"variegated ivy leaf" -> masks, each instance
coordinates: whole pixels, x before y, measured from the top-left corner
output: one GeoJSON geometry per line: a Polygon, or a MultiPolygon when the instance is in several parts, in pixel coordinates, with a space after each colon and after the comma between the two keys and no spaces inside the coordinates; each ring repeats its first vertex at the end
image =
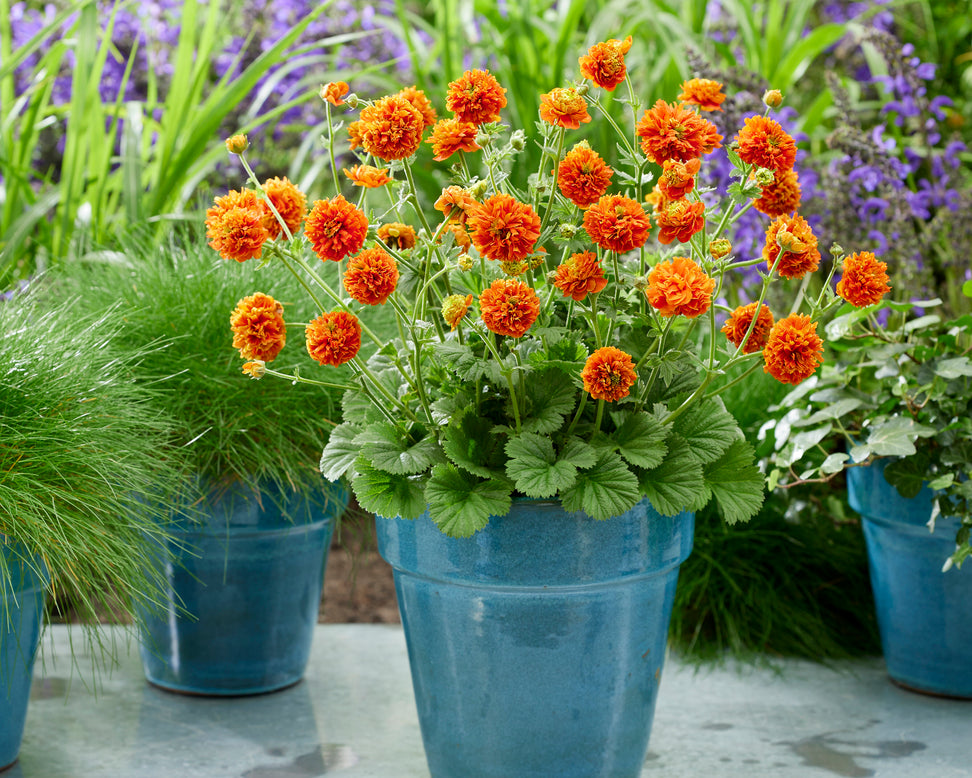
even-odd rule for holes
{"type": "Polygon", "coordinates": [[[537,498],[551,497],[573,485],[576,480],[577,468],[572,462],[557,458],[551,440],[547,437],[532,433],[524,433],[510,439],[507,443],[505,449],[508,459],[506,473],[515,482],[517,490],[530,497],[537,498]]]}
{"type": "Polygon", "coordinates": [[[740,439],[741,433],[735,419],[726,409],[720,398],[713,398],[697,404],[675,418],[673,430],[688,443],[690,455],[701,465],[717,460],[734,440],[740,439]]]}
{"type": "Polygon", "coordinates": [[[667,431],[658,419],[646,413],[621,413],[611,414],[617,428],[611,439],[617,443],[619,453],[629,464],[648,469],[658,466],[662,462],[667,450],[666,439],[667,431]]]}
{"type": "Polygon", "coordinates": [[[562,506],[569,511],[583,511],[595,519],[601,520],[622,514],[634,506],[641,498],[637,479],[618,454],[606,450],[601,452],[597,461],[593,467],[578,472],[575,484],[561,493],[562,506]]]}
{"type": "Polygon", "coordinates": [[[492,479],[481,479],[450,464],[441,464],[434,468],[425,490],[430,516],[443,532],[451,537],[468,537],[486,526],[491,516],[502,516],[509,512],[512,501],[510,487],[492,479]]]}
{"type": "Polygon", "coordinates": [[[701,465],[689,450],[689,444],[677,434],[670,434],[666,440],[668,452],[661,465],[649,470],[639,470],[638,481],[641,489],[648,498],[655,510],[665,516],[674,516],[686,510],[697,510],[704,506],[709,498],[710,494],[704,483],[701,465]]]}
{"type": "Polygon", "coordinates": [[[360,447],[360,453],[369,459],[374,467],[391,473],[408,475],[425,472],[434,464],[444,461],[436,439],[432,434],[426,434],[415,442],[408,441],[406,432],[389,422],[371,424],[354,438],[354,443],[360,447]]]}
{"type": "Polygon", "coordinates": [[[347,423],[342,423],[332,430],[327,443],[323,450],[320,462],[320,471],[324,478],[333,481],[339,480],[353,465],[360,452],[360,447],[354,442],[354,438],[360,433],[360,428],[347,423]]]}
{"type": "Polygon", "coordinates": [[[359,505],[365,510],[387,518],[401,517],[411,519],[417,518],[425,512],[426,506],[424,487],[425,480],[419,477],[394,474],[375,468],[366,457],[360,456],[355,463],[356,474],[352,483],[359,505]]]}
{"type": "Polygon", "coordinates": [[[720,512],[729,524],[749,520],[758,512],[763,503],[765,492],[765,478],[755,463],[755,454],[749,443],[744,440],[735,440],[718,460],[707,465],[703,469],[704,482],[716,502],[720,512]]]}
{"type": "Polygon", "coordinates": [[[905,457],[915,454],[916,450],[914,440],[919,437],[932,437],[936,432],[934,428],[921,424],[909,418],[895,416],[887,418],[872,425],[866,443],[867,448],[876,456],[896,456],[905,457]]]}

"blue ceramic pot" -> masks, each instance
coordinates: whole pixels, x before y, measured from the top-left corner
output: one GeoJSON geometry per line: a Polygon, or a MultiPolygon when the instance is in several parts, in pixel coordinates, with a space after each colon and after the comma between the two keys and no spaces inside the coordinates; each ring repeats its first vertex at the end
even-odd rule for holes
{"type": "Polygon", "coordinates": [[[598,522],[582,513],[567,513],[556,502],[515,501],[508,515],[491,518],[487,527],[469,539],[446,538],[426,515],[416,521],[377,519],[378,550],[394,569],[397,597],[408,647],[415,695],[428,764],[433,778],[637,778],[646,753],[663,662],[679,566],[691,551],[695,516],[661,517],[645,501],[620,517],[598,522]]]}
{"type": "Polygon", "coordinates": [[[0,534],[0,550],[10,574],[10,580],[0,581],[0,769],[7,767],[17,759],[24,730],[30,692],[34,659],[39,644],[44,605],[45,578],[24,562],[23,547],[8,545],[0,534]]]}
{"type": "Polygon", "coordinates": [[[346,492],[330,500],[323,508],[307,498],[266,486],[259,494],[237,483],[209,498],[202,507],[203,523],[176,514],[168,529],[171,561],[166,563],[167,599],[163,612],[142,612],[142,657],[145,673],[150,683],[172,691],[221,696],[256,694],[282,689],[301,680],[306,666],[320,603],[324,572],[335,520],[346,506],[346,492]]]}
{"type": "Polygon", "coordinates": [[[847,470],[849,503],[862,517],[883,651],[890,677],[901,685],[919,691],[950,696],[972,698],[972,564],[942,573],[943,562],[953,553],[959,521],[956,517],[938,517],[934,533],[929,532],[927,523],[931,515],[933,492],[927,487],[914,499],[905,499],[884,478],[885,459],[871,465],[847,470]]]}

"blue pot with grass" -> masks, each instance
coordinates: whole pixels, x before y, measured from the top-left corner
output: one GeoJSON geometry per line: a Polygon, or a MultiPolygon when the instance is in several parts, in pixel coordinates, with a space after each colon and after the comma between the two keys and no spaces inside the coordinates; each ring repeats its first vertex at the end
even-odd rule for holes
{"type": "Polygon", "coordinates": [[[868,466],[851,468],[847,471],[849,503],[861,516],[868,552],[869,568],[884,656],[890,678],[900,685],[913,690],[952,697],[972,698],[972,564],[943,572],[943,564],[954,551],[956,534],[960,523],[957,517],[937,517],[934,533],[928,527],[934,494],[927,486],[914,498],[905,498],[883,477],[888,460],[880,460],[868,466]]]}
{"type": "Polygon", "coordinates": [[[226,696],[259,694],[290,687],[303,677],[318,616],[325,568],[334,525],[347,503],[347,491],[333,485],[324,493],[311,496],[268,484],[257,490],[237,482],[229,486],[210,489],[205,499],[191,509],[175,511],[167,529],[166,597],[159,610],[141,612],[142,628],[141,653],[147,681],[166,690],[191,694],[226,696]]]}
{"type": "Polygon", "coordinates": [[[448,538],[426,515],[416,521],[377,518],[378,549],[393,568],[423,740],[432,778],[638,778],[645,758],[660,680],[679,566],[692,549],[694,514],[661,517],[646,500],[619,517],[597,522],[582,512],[566,512],[558,502],[516,500],[507,516],[492,517],[487,527],[469,538],[448,538]]]}
{"type": "Polygon", "coordinates": [[[41,563],[37,560],[29,561],[22,546],[10,544],[0,534],[0,554],[4,560],[0,571],[0,770],[10,765],[18,758],[26,720],[34,660],[39,645],[43,616],[46,581],[41,563]]]}

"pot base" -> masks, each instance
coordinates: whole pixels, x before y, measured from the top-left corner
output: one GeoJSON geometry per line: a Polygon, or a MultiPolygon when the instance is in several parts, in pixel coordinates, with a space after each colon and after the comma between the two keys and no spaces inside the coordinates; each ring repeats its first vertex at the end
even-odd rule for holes
{"type": "Polygon", "coordinates": [[[908,683],[900,680],[889,675],[889,680],[895,685],[902,689],[912,693],[943,699],[962,701],[972,701],[972,695],[967,695],[948,693],[926,689],[908,683]]]}
{"type": "Polygon", "coordinates": [[[154,688],[168,693],[191,697],[206,698],[226,698],[259,696],[276,693],[293,687],[302,682],[302,677],[295,680],[272,686],[238,690],[219,690],[205,691],[172,685],[146,678],[148,684],[154,688]]]}

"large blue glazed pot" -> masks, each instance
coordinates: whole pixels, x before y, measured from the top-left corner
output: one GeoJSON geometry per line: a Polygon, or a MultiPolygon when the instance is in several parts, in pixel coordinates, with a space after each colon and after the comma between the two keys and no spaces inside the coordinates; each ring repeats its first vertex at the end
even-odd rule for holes
{"type": "Polygon", "coordinates": [[[884,478],[885,459],[868,466],[851,468],[847,471],[849,503],[862,517],[883,651],[889,675],[897,683],[913,690],[955,697],[972,698],[972,564],[942,573],[943,562],[953,553],[959,520],[954,517],[938,517],[934,533],[926,526],[931,516],[933,492],[927,487],[914,499],[903,498],[884,478]]]}
{"type": "Polygon", "coordinates": [[[265,693],[288,687],[303,678],[319,609],[325,567],[335,521],[346,506],[347,494],[333,486],[327,503],[268,486],[257,492],[238,483],[212,494],[189,519],[177,510],[168,528],[170,560],[165,562],[166,600],[162,611],[142,611],[142,660],[146,676],[150,683],[171,691],[194,694],[226,696],[265,693]]]}
{"type": "Polygon", "coordinates": [[[34,566],[26,564],[22,546],[9,545],[0,534],[0,550],[10,575],[9,579],[0,581],[0,769],[7,767],[17,760],[24,731],[31,685],[34,659],[40,641],[46,580],[34,566]]]}
{"type": "Polygon", "coordinates": [[[557,502],[515,501],[508,515],[491,518],[488,526],[471,538],[453,539],[442,534],[427,515],[417,520],[377,519],[378,550],[392,566],[408,650],[419,719],[432,778],[638,778],[646,753],[661,674],[678,570],[692,549],[694,514],[662,517],[645,501],[620,517],[596,522],[582,512],[568,513],[557,502]]]}

